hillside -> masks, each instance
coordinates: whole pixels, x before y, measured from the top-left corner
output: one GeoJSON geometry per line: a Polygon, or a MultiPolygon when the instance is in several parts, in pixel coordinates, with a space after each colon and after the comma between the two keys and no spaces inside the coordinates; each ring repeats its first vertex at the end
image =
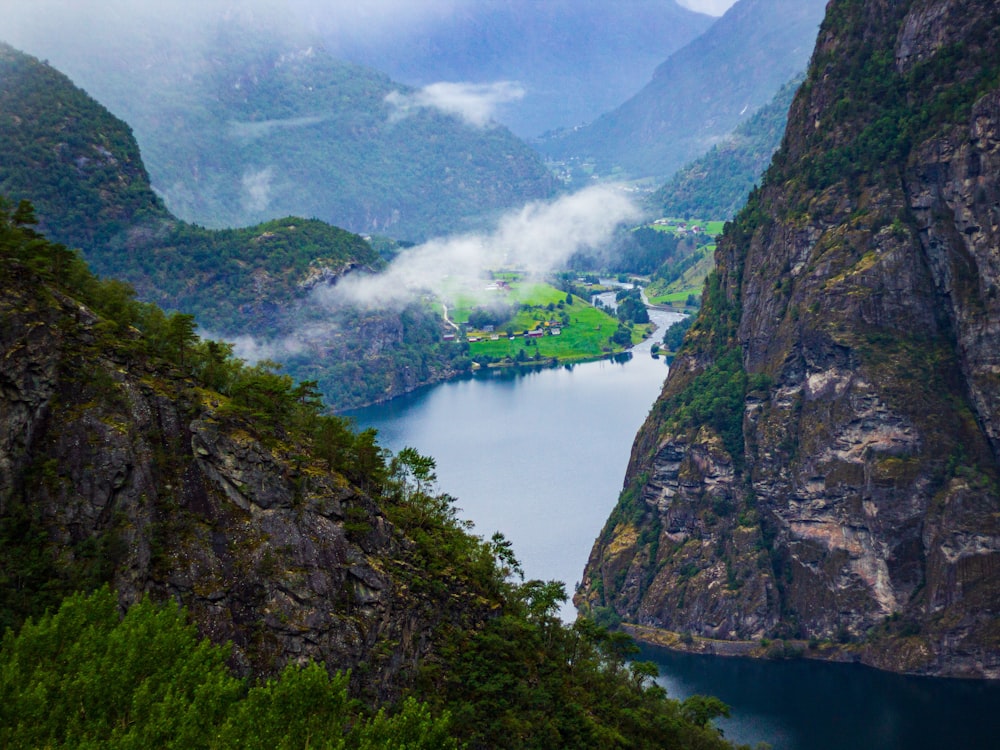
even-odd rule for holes
{"type": "Polygon", "coordinates": [[[678,647],[776,655],[799,653],[858,661],[898,672],[1000,678],[1000,490],[1000,324],[997,205],[1000,201],[1000,15],[993,1],[835,0],[830,4],[806,80],[793,101],[785,137],[760,188],[722,235],[699,315],[673,365],[661,396],[636,439],[623,492],[592,553],[576,603],[585,611],[602,607],[678,647]]]}
{"type": "Polygon", "coordinates": [[[200,326],[218,336],[262,335],[288,344],[275,354],[296,377],[317,380],[328,403],[339,409],[387,398],[463,370],[470,366],[461,347],[443,345],[439,318],[417,303],[402,310],[328,309],[310,303],[312,292],[334,284],[347,273],[378,270],[384,262],[360,236],[318,221],[289,217],[243,229],[210,230],[177,220],[164,207],[150,187],[138,148],[128,127],[52,67],[6,46],[0,46],[0,143],[0,190],[14,201],[35,201],[40,231],[53,240],[80,250],[97,273],[126,280],[144,300],[195,315],[200,326]]]}
{"type": "Polygon", "coordinates": [[[688,218],[702,216],[732,219],[743,205],[754,186],[758,184],[774,153],[778,149],[785,127],[788,111],[794,95],[802,81],[802,77],[798,76],[779,90],[772,101],[763,107],[705,154],[681,169],[649,198],[648,203],[659,215],[688,218]]]}
{"type": "Polygon", "coordinates": [[[806,68],[826,0],[739,0],[706,32],[670,56],[655,71],[651,81],[626,102],[586,126],[558,134],[537,144],[544,154],[559,160],[579,159],[593,163],[599,176],[622,174],[631,178],[652,177],[662,182],[683,165],[707,151],[753,113],[770,102],[782,85],[806,68]]]}
{"type": "Polygon", "coordinates": [[[149,179],[130,128],[66,79],[62,73],[0,42],[0,181],[0,194],[21,198],[29,190],[42,215],[41,229],[58,237],[62,243],[92,250],[116,239],[130,227],[143,224],[154,226],[171,218],[149,185],[149,179]]]}
{"type": "Polygon", "coordinates": [[[505,103],[498,118],[521,137],[535,137],[547,131],[586,123],[622,103],[646,84],[658,64],[706,30],[715,19],[683,8],[672,0],[625,0],[612,4],[599,0],[554,0],[531,4],[479,0],[459,5],[453,12],[427,19],[418,17],[410,23],[385,23],[383,28],[370,28],[363,35],[338,20],[318,15],[315,20],[330,51],[337,56],[385,72],[395,79],[412,86],[423,86],[441,81],[457,81],[484,84],[514,80],[524,91],[523,98],[505,103]]]}
{"type": "Polygon", "coordinates": [[[727,748],[709,722],[726,708],[701,696],[681,704],[650,683],[649,664],[625,665],[635,647],[586,620],[567,628],[554,615],[565,596],[561,583],[515,582],[519,566],[507,540],[474,538],[458,518],[453,499],[435,490],[434,461],[409,449],[387,456],[371,431],[356,434],[338,417],[324,416],[314,388],[262,367],[249,368],[230,358],[225,347],[193,336],[190,317],[136,302],[119,281],[95,279],[78,257],[36,234],[31,204],[1,202],[0,219],[0,496],[0,623],[6,631],[0,651],[0,743],[13,747],[99,746],[366,748],[603,746],[610,736],[632,747],[727,748]]]}
{"type": "MultiPolygon", "coordinates": [[[[487,216],[532,199],[552,196],[556,185],[536,153],[503,127],[473,125],[433,107],[396,105],[416,93],[377,71],[332,58],[312,36],[286,23],[271,27],[268,15],[229,13],[214,5],[196,20],[173,19],[162,29],[135,7],[117,17],[108,17],[88,35],[67,37],[60,25],[41,26],[7,41],[51,62],[133,128],[154,188],[177,217],[211,228],[241,227],[288,214],[318,219],[361,233],[380,233],[411,240],[475,227],[487,216]]],[[[93,25],[92,16],[79,21],[93,25]]]]}

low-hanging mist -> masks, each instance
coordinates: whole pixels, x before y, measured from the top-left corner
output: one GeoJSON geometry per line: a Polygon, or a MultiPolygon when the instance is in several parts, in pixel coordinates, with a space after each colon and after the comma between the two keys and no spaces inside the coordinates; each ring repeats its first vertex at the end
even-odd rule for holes
{"type": "Polygon", "coordinates": [[[487,303],[490,293],[486,288],[490,271],[513,268],[531,278],[543,278],[547,273],[564,266],[575,253],[598,250],[610,242],[617,227],[641,217],[640,207],[621,189],[613,186],[594,186],[549,202],[532,202],[500,218],[492,231],[437,238],[404,251],[378,274],[352,272],[334,284],[317,286],[290,317],[302,322],[283,325],[281,334],[267,337],[243,336],[231,339],[237,355],[251,363],[264,359],[280,360],[321,344],[338,328],[338,311],[350,308],[368,310],[401,310],[423,297],[431,296],[445,300],[454,295],[487,303]]]}
{"type": "Polygon", "coordinates": [[[610,240],[616,226],[639,218],[640,210],[625,193],[615,187],[595,186],[550,202],[533,202],[501,218],[492,232],[468,234],[434,239],[407,251],[396,258],[386,270],[376,275],[352,274],[334,286],[317,289],[313,298],[325,305],[353,304],[367,307],[396,305],[410,301],[420,294],[430,293],[440,297],[460,287],[464,294],[475,294],[490,270],[515,269],[537,279],[564,265],[574,253],[598,248],[610,240]]]}
{"type": "Polygon", "coordinates": [[[484,128],[495,124],[495,116],[501,105],[522,100],[526,90],[516,81],[498,81],[483,84],[460,82],[436,82],[408,95],[395,90],[386,96],[385,102],[393,108],[390,121],[398,121],[410,115],[414,110],[429,108],[458,118],[473,127],[484,128]]]}

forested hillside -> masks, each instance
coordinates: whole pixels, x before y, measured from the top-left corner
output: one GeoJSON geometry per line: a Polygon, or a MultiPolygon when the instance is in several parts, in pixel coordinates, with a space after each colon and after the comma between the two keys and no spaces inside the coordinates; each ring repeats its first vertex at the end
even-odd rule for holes
{"type": "Polygon", "coordinates": [[[214,334],[232,337],[266,331],[270,338],[289,340],[289,346],[275,355],[304,352],[304,357],[287,356],[289,372],[318,382],[329,404],[341,409],[378,400],[469,368],[461,346],[443,346],[439,320],[420,304],[402,310],[319,309],[308,303],[311,291],[332,284],[350,271],[378,270],[384,262],[360,236],[321,222],[288,217],[244,229],[210,230],[175,219],[164,207],[151,189],[131,130],[52,67],[6,46],[0,46],[0,189],[16,201],[34,200],[41,231],[54,240],[81,251],[97,273],[126,280],[143,298],[169,310],[195,314],[198,325],[214,334]],[[293,343],[289,339],[297,332],[303,335],[293,343]]]}
{"type": "Polygon", "coordinates": [[[803,79],[798,76],[781,88],[770,103],[763,107],[705,154],[681,169],[649,198],[649,205],[661,216],[689,218],[694,217],[711,217],[719,220],[732,219],[745,203],[750,192],[760,181],[781,141],[792,99],[803,79]]]}
{"type": "Polygon", "coordinates": [[[197,19],[172,18],[165,29],[140,20],[155,8],[137,6],[103,17],[101,24],[85,14],[79,20],[91,30],[88,36],[65,40],[58,24],[23,33],[21,48],[49,61],[133,127],[154,187],[175,216],[212,228],[245,226],[288,214],[317,219],[361,233],[382,233],[411,241],[471,227],[497,211],[554,194],[556,184],[535,152],[501,126],[475,125],[430,106],[399,107],[416,92],[378,72],[332,58],[314,36],[297,30],[290,21],[252,12],[223,12],[221,5],[208,5],[197,19]]]}
{"type": "Polygon", "coordinates": [[[561,584],[518,580],[519,566],[507,540],[474,538],[456,515],[454,499],[435,488],[434,461],[409,448],[392,457],[379,447],[371,430],[356,435],[340,418],[325,415],[313,385],[231,359],[226,346],[194,336],[191,317],[137,302],[121,281],[96,279],[76,254],[39,236],[31,204],[0,202],[0,381],[0,623],[6,630],[0,651],[0,744],[12,747],[123,747],[523,748],[601,746],[708,748],[728,746],[709,722],[726,707],[698,696],[679,704],[650,682],[651,665],[624,662],[635,651],[627,637],[606,632],[587,620],[565,627],[555,615],[565,593],[561,584]]]}

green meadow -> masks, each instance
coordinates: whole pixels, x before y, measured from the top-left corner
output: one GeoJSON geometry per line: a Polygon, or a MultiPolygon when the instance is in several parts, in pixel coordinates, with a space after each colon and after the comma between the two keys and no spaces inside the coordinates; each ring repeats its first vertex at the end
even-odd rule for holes
{"type": "MultiPolygon", "coordinates": [[[[610,338],[620,326],[617,319],[578,296],[570,295],[548,284],[510,281],[510,292],[498,292],[517,305],[517,311],[511,319],[490,331],[469,330],[470,355],[474,361],[487,357],[496,363],[509,362],[551,361],[569,362],[600,358],[624,350],[625,346],[611,343],[610,338]],[[543,335],[533,338],[525,336],[527,331],[542,331],[543,335]]],[[[460,301],[455,310],[448,313],[455,323],[468,322],[470,311],[467,301],[460,301]]],[[[639,343],[648,333],[649,326],[635,326],[631,333],[632,343],[639,343]]]]}
{"type": "Polygon", "coordinates": [[[649,226],[657,230],[677,235],[696,236],[699,244],[693,256],[675,262],[662,268],[657,272],[645,290],[650,303],[658,305],[670,305],[674,307],[685,307],[691,296],[699,301],[705,278],[714,266],[715,239],[723,230],[726,221],[694,219],[665,218],[649,226]],[[698,232],[694,233],[694,227],[698,227],[698,232]]]}

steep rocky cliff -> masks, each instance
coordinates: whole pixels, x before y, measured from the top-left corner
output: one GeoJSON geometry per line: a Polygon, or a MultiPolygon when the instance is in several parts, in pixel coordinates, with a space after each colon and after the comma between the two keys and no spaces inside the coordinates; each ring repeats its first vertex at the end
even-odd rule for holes
{"type": "Polygon", "coordinates": [[[124,607],[147,595],[184,604],[204,635],[234,645],[233,662],[243,673],[271,674],[286,663],[317,660],[337,669],[354,669],[355,682],[375,696],[398,689],[417,658],[427,653],[435,626],[479,621],[490,606],[477,590],[445,575],[431,587],[420,582],[427,573],[418,549],[385,515],[372,498],[327,465],[299,433],[261,424],[261,417],[233,409],[230,399],[210,390],[175,365],[147,353],[137,330],[123,336],[113,323],[38,277],[27,265],[0,255],[0,567],[0,626],[7,627],[56,605],[67,593],[110,582],[124,607]]]}
{"type": "Polygon", "coordinates": [[[591,556],[577,600],[581,608],[608,607],[627,622],[677,634],[694,647],[713,648],[707,640],[810,639],[814,654],[830,650],[886,669],[933,674],[1000,677],[1000,130],[1000,7],[987,0],[832,0],[805,83],[793,103],[785,138],[761,188],[720,240],[716,273],[706,285],[704,308],[634,446],[624,491],[591,556]]]}

